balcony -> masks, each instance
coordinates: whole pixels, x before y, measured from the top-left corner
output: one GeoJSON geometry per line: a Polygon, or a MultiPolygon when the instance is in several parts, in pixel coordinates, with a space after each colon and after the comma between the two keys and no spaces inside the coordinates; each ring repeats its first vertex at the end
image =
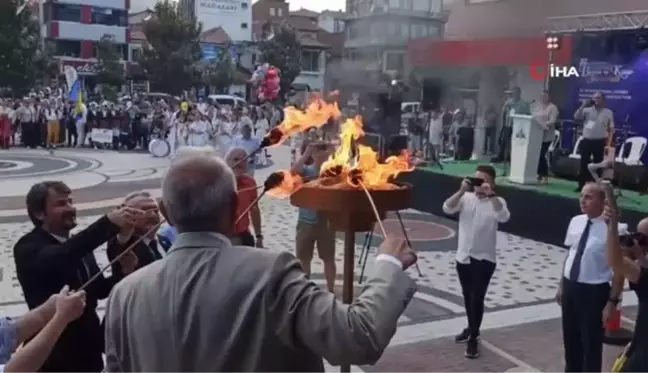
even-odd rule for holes
{"type": "Polygon", "coordinates": [[[129,9],[129,4],[133,1],[125,0],[57,0],[55,1],[51,1],[61,4],[86,5],[85,6],[99,7],[115,9],[129,9]]]}
{"type": "Polygon", "coordinates": [[[381,11],[381,10],[370,12],[365,12],[348,16],[347,21],[351,21],[360,19],[364,19],[372,17],[403,17],[421,19],[437,20],[444,23],[448,21],[450,12],[445,10],[439,11],[422,11],[391,8],[387,8],[381,11]]]}
{"type": "Polygon", "coordinates": [[[127,28],[125,27],[99,25],[95,24],[84,24],[73,22],[58,21],[48,22],[48,29],[49,31],[47,37],[56,39],[77,40],[99,41],[103,36],[110,36],[116,44],[125,44],[129,42],[127,39],[127,28]]]}

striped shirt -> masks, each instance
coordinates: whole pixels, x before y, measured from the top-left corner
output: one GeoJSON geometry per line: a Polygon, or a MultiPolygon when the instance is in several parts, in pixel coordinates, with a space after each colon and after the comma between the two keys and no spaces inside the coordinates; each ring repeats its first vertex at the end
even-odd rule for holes
{"type": "Polygon", "coordinates": [[[494,263],[496,262],[496,241],[498,224],[507,222],[510,217],[510,213],[503,198],[497,197],[503,206],[499,211],[495,211],[492,201],[489,199],[480,199],[473,193],[465,193],[461,198],[458,204],[452,209],[447,203],[443,203],[443,211],[447,214],[454,214],[459,213],[458,226],[458,245],[456,257],[457,262],[464,264],[469,264],[471,257],[478,260],[487,260],[494,263]]]}

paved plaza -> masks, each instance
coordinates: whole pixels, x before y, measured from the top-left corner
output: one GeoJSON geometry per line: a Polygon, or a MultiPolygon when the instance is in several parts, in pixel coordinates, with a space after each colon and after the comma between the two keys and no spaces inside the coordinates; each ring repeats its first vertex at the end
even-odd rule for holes
{"type": "MultiPolygon", "coordinates": [[[[476,361],[463,358],[463,346],[454,344],[451,337],[465,326],[460,288],[454,265],[454,251],[456,247],[456,223],[452,220],[423,213],[410,209],[401,213],[405,229],[419,255],[420,277],[413,268],[408,273],[419,284],[419,290],[400,321],[398,330],[387,352],[375,366],[354,368],[366,371],[562,371],[562,343],[560,332],[559,308],[553,301],[566,251],[562,248],[501,232],[498,233],[498,265],[487,295],[482,340],[482,357],[476,361]]],[[[63,180],[74,190],[73,197],[77,207],[79,228],[83,228],[119,203],[128,192],[145,189],[155,195],[160,195],[160,179],[168,167],[169,159],[158,159],[140,153],[93,150],[58,150],[53,155],[43,150],[12,149],[0,152],[0,315],[16,316],[26,309],[16,277],[12,255],[13,245],[20,236],[32,228],[24,208],[24,196],[34,182],[50,179],[63,180]]],[[[297,210],[286,200],[265,197],[260,203],[263,219],[263,232],[267,249],[293,252],[297,210]]],[[[256,171],[257,182],[262,182],[272,171],[289,168],[290,154],[289,148],[280,147],[270,150],[271,164],[256,171]]],[[[356,279],[361,280],[363,264],[358,261],[368,234],[362,233],[356,235],[356,279]]],[[[381,233],[377,231],[371,236],[371,246],[364,273],[371,273],[377,245],[381,242],[381,233]]],[[[390,214],[384,224],[388,235],[403,235],[398,215],[390,214]]],[[[624,300],[628,317],[632,319],[636,299],[628,292],[624,300]]],[[[322,265],[317,259],[312,268],[314,282],[323,283],[322,265]]],[[[338,237],[337,270],[342,271],[342,239],[338,237]]],[[[94,252],[100,263],[106,264],[105,247],[94,252]]],[[[606,352],[607,361],[616,356],[617,350],[609,347],[606,352]]]]}

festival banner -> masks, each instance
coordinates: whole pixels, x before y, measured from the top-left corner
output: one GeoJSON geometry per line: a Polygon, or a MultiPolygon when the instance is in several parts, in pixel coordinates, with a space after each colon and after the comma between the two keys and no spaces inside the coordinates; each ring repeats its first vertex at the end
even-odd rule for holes
{"type": "MultiPolygon", "coordinates": [[[[566,111],[560,117],[571,118],[583,101],[591,98],[597,92],[601,92],[605,95],[606,106],[614,111],[616,130],[617,134],[621,134],[621,128],[627,124],[630,131],[627,137],[638,136],[648,137],[648,74],[648,51],[641,52],[637,51],[633,56],[629,56],[622,61],[618,55],[609,55],[599,48],[592,48],[586,53],[574,53],[573,63],[578,69],[579,77],[570,77],[567,84],[569,95],[562,110],[566,111]]],[[[572,147],[575,141],[572,126],[565,126],[562,131],[563,139],[562,143],[564,147],[572,147]]],[[[648,157],[648,151],[643,155],[648,157]]]]}

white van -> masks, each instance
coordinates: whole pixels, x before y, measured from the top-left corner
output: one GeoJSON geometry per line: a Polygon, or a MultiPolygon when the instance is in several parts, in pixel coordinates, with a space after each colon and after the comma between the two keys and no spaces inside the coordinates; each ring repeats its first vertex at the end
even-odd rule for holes
{"type": "Polygon", "coordinates": [[[405,120],[404,121],[408,120],[413,117],[420,107],[420,102],[403,102],[401,105],[401,120],[405,120]]]}
{"type": "Polygon", "coordinates": [[[210,102],[215,103],[219,105],[226,105],[232,107],[241,107],[246,105],[246,101],[240,97],[232,95],[209,95],[208,98],[210,102]]]}

